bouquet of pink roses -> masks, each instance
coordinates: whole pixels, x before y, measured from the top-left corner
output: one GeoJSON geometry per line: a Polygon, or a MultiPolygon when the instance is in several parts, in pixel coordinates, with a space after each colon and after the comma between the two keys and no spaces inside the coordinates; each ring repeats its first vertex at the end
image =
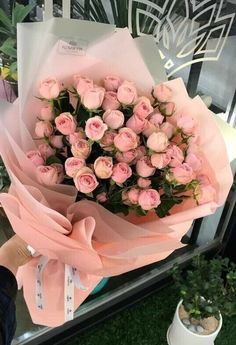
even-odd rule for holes
{"type": "Polygon", "coordinates": [[[27,154],[28,158],[37,166],[37,177],[39,182],[45,185],[51,185],[60,183],[69,184],[74,184],[78,191],[77,200],[86,199],[98,202],[113,213],[123,213],[127,215],[131,210],[144,217],[149,210],[154,210],[159,217],[163,217],[169,214],[173,206],[188,198],[194,198],[197,204],[201,204],[213,201],[216,195],[216,191],[205,170],[203,164],[205,157],[198,142],[199,128],[197,121],[190,113],[175,115],[175,104],[170,101],[172,90],[164,84],[155,85],[149,98],[138,94],[135,84],[113,75],[105,77],[101,85],[96,85],[92,79],[78,75],[73,75],[74,87],[62,88],[63,84],[54,79],[48,79],[41,82],[39,89],[40,98],[44,104],[37,116],[38,120],[35,127],[35,133],[40,143],[37,150],[30,150],[27,154]]]}

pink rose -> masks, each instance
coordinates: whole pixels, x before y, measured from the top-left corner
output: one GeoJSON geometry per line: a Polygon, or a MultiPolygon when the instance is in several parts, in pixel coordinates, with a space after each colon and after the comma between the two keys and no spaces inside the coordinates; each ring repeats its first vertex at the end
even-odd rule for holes
{"type": "Polygon", "coordinates": [[[94,163],[94,169],[96,176],[102,179],[106,179],[111,177],[113,170],[113,162],[112,157],[105,156],[101,156],[96,159],[94,163]]]}
{"type": "Polygon", "coordinates": [[[132,188],[128,190],[126,194],[129,202],[132,204],[137,205],[138,203],[139,198],[140,190],[136,188],[132,188]]]}
{"type": "Polygon", "coordinates": [[[124,115],[121,111],[117,110],[112,110],[108,109],[110,110],[106,110],[103,115],[103,121],[112,129],[117,129],[123,126],[124,122],[124,115]]]}
{"type": "Polygon", "coordinates": [[[95,116],[87,120],[85,127],[85,132],[87,137],[92,140],[96,141],[101,139],[108,128],[108,127],[103,121],[100,116],[95,116]]]}
{"type": "Polygon", "coordinates": [[[134,115],[130,117],[126,123],[126,127],[130,128],[131,129],[137,134],[141,133],[144,129],[146,125],[147,121],[144,117],[140,117],[139,115],[135,114],[134,115]]]}
{"type": "Polygon", "coordinates": [[[156,190],[152,189],[148,189],[140,192],[139,196],[138,201],[139,204],[142,209],[147,211],[155,208],[159,206],[161,202],[159,193],[156,190]]]}
{"type": "Polygon", "coordinates": [[[118,162],[124,162],[128,164],[130,164],[136,159],[137,155],[136,149],[132,149],[134,150],[130,150],[125,152],[117,152],[115,156],[118,162]]]}
{"type": "Polygon", "coordinates": [[[124,163],[125,162],[121,162],[114,165],[113,168],[112,177],[111,175],[112,180],[118,184],[122,184],[132,175],[132,171],[128,164],[124,163]]]}
{"type": "Polygon", "coordinates": [[[49,166],[38,166],[36,172],[38,181],[43,184],[46,185],[52,185],[57,184],[62,182],[62,175],[63,167],[61,170],[59,166],[61,164],[53,164],[49,166]]]}
{"type": "Polygon", "coordinates": [[[151,181],[150,179],[146,179],[141,177],[139,179],[138,177],[137,183],[140,188],[147,188],[151,185],[151,181]]]}
{"type": "Polygon", "coordinates": [[[55,155],[56,151],[56,150],[52,148],[49,144],[45,143],[38,145],[38,149],[41,154],[41,155],[44,159],[45,160],[49,157],[55,155]]]}
{"type": "Polygon", "coordinates": [[[121,152],[125,152],[131,150],[131,149],[135,149],[138,145],[138,138],[136,134],[132,129],[125,127],[120,129],[118,134],[115,136],[114,140],[114,144],[121,152]]]}
{"type": "Polygon", "coordinates": [[[163,84],[159,84],[155,86],[153,92],[154,97],[160,102],[167,102],[170,98],[172,94],[172,92],[170,88],[163,84]]]}
{"type": "Polygon", "coordinates": [[[149,121],[153,124],[158,127],[163,123],[164,117],[159,111],[158,113],[155,109],[155,113],[154,113],[150,116],[149,121]]]}
{"type": "Polygon", "coordinates": [[[153,108],[149,99],[145,97],[140,97],[137,101],[135,105],[133,110],[134,114],[139,116],[140,117],[145,118],[150,114],[153,112],[153,108]]]}
{"type": "Polygon", "coordinates": [[[92,110],[94,109],[98,109],[102,105],[105,93],[105,91],[103,88],[96,86],[92,87],[94,88],[90,88],[86,91],[84,93],[82,96],[81,101],[82,99],[82,104],[88,109],[92,110]]]}
{"type": "Polygon", "coordinates": [[[91,152],[91,147],[87,140],[83,139],[78,139],[71,147],[71,151],[74,157],[84,159],[88,158],[91,152]]]}
{"type": "Polygon", "coordinates": [[[109,75],[104,78],[104,86],[107,91],[114,91],[116,92],[121,83],[121,81],[119,77],[114,75],[109,75]]]}
{"type": "Polygon", "coordinates": [[[63,113],[62,113],[58,116],[55,119],[55,123],[57,130],[63,134],[63,135],[67,135],[71,134],[75,132],[77,123],[75,117],[70,114],[71,113],[65,112],[63,113]]]}
{"type": "Polygon", "coordinates": [[[136,166],[136,170],[139,176],[144,177],[148,177],[154,174],[156,169],[152,165],[150,159],[146,156],[144,156],[137,161],[136,166]]]}
{"type": "Polygon", "coordinates": [[[55,135],[50,137],[50,142],[53,147],[61,149],[59,148],[62,148],[64,146],[63,141],[63,136],[61,135],[55,135]]]}
{"type": "Polygon", "coordinates": [[[181,165],[184,160],[184,155],[182,150],[176,145],[173,145],[168,148],[168,152],[170,153],[171,157],[171,161],[169,165],[172,167],[176,167],[180,165],[181,165]]]}
{"type": "Polygon", "coordinates": [[[60,93],[60,86],[59,82],[55,79],[54,79],[49,78],[42,81],[41,82],[39,88],[39,92],[42,97],[46,99],[53,99],[58,97],[60,93]]]}
{"type": "Polygon", "coordinates": [[[81,128],[77,128],[75,132],[69,135],[67,139],[68,139],[68,140],[71,145],[78,141],[78,139],[86,139],[86,136],[84,130],[83,132],[83,128],[79,127],[81,128]]]}
{"type": "Polygon", "coordinates": [[[114,149],[114,144],[113,146],[115,135],[116,137],[117,133],[112,131],[107,130],[104,134],[102,138],[99,143],[103,150],[108,151],[113,151],[114,149]]]}
{"type": "Polygon", "coordinates": [[[81,96],[89,89],[93,88],[93,81],[90,79],[86,77],[85,77],[77,74],[73,76],[74,84],[75,87],[78,94],[81,96]]]}
{"type": "Polygon", "coordinates": [[[134,85],[134,83],[128,81],[124,81],[119,87],[117,93],[117,97],[119,102],[125,105],[130,105],[134,103],[136,101],[137,97],[137,91],[134,85]]]}
{"type": "Polygon", "coordinates": [[[192,167],[193,171],[197,171],[201,170],[202,166],[202,161],[199,157],[192,153],[188,153],[185,159],[185,161],[188,165],[192,167]]]}
{"type": "Polygon", "coordinates": [[[50,121],[54,118],[53,109],[52,111],[52,107],[51,105],[47,105],[42,108],[41,107],[40,114],[40,118],[41,120],[50,121]]]}
{"type": "Polygon", "coordinates": [[[161,103],[159,106],[159,108],[160,112],[166,116],[170,116],[174,113],[175,109],[175,104],[173,102],[169,102],[167,103],[161,103]]]}
{"type": "Polygon", "coordinates": [[[67,175],[71,177],[74,177],[79,170],[86,165],[85,160],[80,158],[72,157],[68,158],[67,158],[65,162],[65,170],[67,175]]]}
{"type": "Polygon", "coordinates": [[[191,182],[195,177],[195,175],[192,168],[186,163],[184,163],[180,165],[176,167],[175,167],[170,170],[173,175],[173,178],[180,184],[187,184],[191,182]]]}
{"type": "Polygon", "coordinates": [[[54,163],[50,165],[55,168],[57,170],[58,178],[58,182],[56,183],[61,183],[64,179],[64,169],[62,164],[54,163]]]}
{"type": "Polygon", "coordinates": [[[93,173],[91,169],[87,167],[82,167],[77,173],[74,178],[74,182],[77,189],[79,191],[82,193],[86,193],[85,194],[93,192],[97,187],[99,183],[98,182],[95,175],[93,173]]]}
{"type": "Polygon", "coordinates": [[[44,165],[44,160],[41,154],[38,150],[32,150],[26,153],[27,159],[28,157],[35,166],[40,166],[44,165]]]}
{"type": "Polygon", "coordinates": [[[137,160],[141,158],[146,155],[146,150],[145,146],[141,146],[137,147],[135,151],[136,151],[136,158],[137,160]]]}
{"type": "Polygon", "coordinates": [[[165,133],[169,140],[172,137],[175,131],[175,127],[170,123],[169,122],[165,122],[161,124],[160,129],[161,131],[165,133]]]}
{"type": "Polygon", "coordinates": [[[147,121],[143,131],[142,132],[143,135],[148,138],[152,133],[157,132],[159,131],[159,127],[158,127],[149,121],[147,121]]]}
{"type": "Polygon", "coordinates": [[[48,121],[37,121],[35,127],[35,132],[36,136],[40,138],[49,137],[51,136],[53,132],[53,128],[52,124],[48,121]]]}
{"type": "Polygon", "coordinates": [[[182,115],[178,118],[177,122],[177,126],[183,130],[183,132],[190,135],[191,134],[194,132],[196,126],[196,122],[194,118],[188,115],[182,115]]]}
{"type": "Polygon", "coordinates": [[[216,196],[216,189],[210,184],[199,184],[196,189],[195,191],[196,195],[196,199],[199,205],[210,202],[214,200],[215,200],[216,196]]]}
{"type": "Polygon", "coordinates": [[[98,194],[97,193],[96,200],[101,203],[102,203],[106,202],[108,198],[107,193],[103,192],[98,194]]]}
{"type": "Polygon", "coordinates": [[[161,152],[165,150],[169,144],[167,135],[166,134],[162,132],[158,132],[156,133],[154,132],[148,137],[147,142],[147,147],[152,150],[156,152],[161,152]]]}
{"type": "Polygon", "coordinates": [[[163,169],[165,167],[170,163],[171,159],[171,157],[169,153],[167,152],[165,153],[156,153],[151,156],[151,162],[153,166],[159,169],[163,169]]]}
{"type": "Polygon", "coordinates": [[[117,110],[120,106],[120,104],[117,98],[117,94],[115,92],[111,91],[107,91],[106,93],[105,91],[104,99],[102,104],[102,108],[105,110],[109,110],[107,109],[113,110],[117,110]]]}

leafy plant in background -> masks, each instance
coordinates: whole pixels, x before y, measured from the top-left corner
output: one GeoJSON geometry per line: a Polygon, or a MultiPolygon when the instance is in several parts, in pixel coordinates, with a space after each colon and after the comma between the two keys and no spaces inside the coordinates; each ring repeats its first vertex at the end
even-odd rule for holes
{"type": "Polygon", "coordinates": [[[8,190],[10,183],[10,181],[9,176],[7,172],[4,164],[0,156],[0,192],[6,192],[8,190]]]}
{"type": "Polygon", "coordinates": [[[13,7],[12,13],[10,19],[4,11],[0,7],[0,56],[2,61],[1,64],[1,74],[2,78],[11,82],[17,82],[17,48],[16,50],[17,45],[16,32],[17,23],[21,23],[31,11],[34,8],[35,4],[31,4],[26,6],[20,4],[16,2],[13,7]]]}
{"type": "Polygon", "coordinates": [[[218,257],[211,260],[206,260],[203,256],[198,256],[193,259],[192,266],[184,275],[182,270],[178,265],[174,265],[171,271],[175,282],[180,291],[180,295],[183,301],[182,303],[189,316],[196,319],[203,319],[213,316],[219,319],[220,312],[222,315],[231,316],[236,314],[236,265],[227,258],[218,257]]]}

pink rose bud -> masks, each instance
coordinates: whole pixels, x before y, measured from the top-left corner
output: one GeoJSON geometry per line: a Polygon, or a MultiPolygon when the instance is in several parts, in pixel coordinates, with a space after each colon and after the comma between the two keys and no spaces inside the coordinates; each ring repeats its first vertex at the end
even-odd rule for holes
{"type": "Polygon", "coordinates": [[[105,93],[105,89],[102,88],[97,86],[94,86],[94,87],[87,90],[82,96],[82,103],[87,109],[91,110],[98,109],[102,105],[105,93]]]}
{"type": "Polygon", "coordinates": [[[152,189],[148,189],[140,192],[139,196],[138,201],[139,204],[142,209],[147,211],[155,208],[159,206],[161,202],[159,193],[156,190],[152,189]]]}
{"type": "Polygon", "coordinates": [[[196,127],[196,120],[192,117],[188,115],[182,115],[178,118],[177,122],[177,126],[182,129],[184,133],[189,134],[189,135],[193,133],[196,127]]]}
{"type": "Polygon", "coordinates": [[[188,153],[185,159],[185,161],[188,165],[192,167],[193,171],[197,172],[197,171],[201,170],[202,166],[202,160],[196,155],[192,153],[188,153]]]}
{"type": "Polygon", "coordinates": [[[53,99],[58,97],[60,93],[60,86],[59,82],[55,79],[52,79],[48,78],[48,79],[41,81],[39,88],[39,92],[42,97],[46,99],[53,99]]]}
{"type": "Polygon", "coordinates": [[[132,188],[128,190],[127,193],[127,197],[130,203],[135,205],[139,204],[138,203],[139,198],[140,190],[136,188],[132,188]]]}
{"type": "Polygon", "coordinates": [[[96,189],[99,184],[96,178],[96,177],[91,169],[87,167],[82,167],[77,173],[74,178],[74,182],[77,189],[79,191],[82,193],[86,193],[85,194],[93,192],[96,189]]]}
{"type": "Polygon", "coordinates": [[[159,109],[162,114],[166,116],[170,116],[174,113],[175,109],[175,104],[173,102],[169,102],[167,103],[162,103],[159,105],[159,109]]]}
{"type": "Polygon", "coordinates": [[[169,153],[167,152],[165,153],[156,153],[151,156],[151,162],[153,166],[159,169],[163,169],[165,167],[170,163],[171,159],[171,157],[169,153]]]}
{"type": "Polygon", "coordinates": [[[80,158],[72,157],[68,158],[67,158],[65,162],[65,170],[67,175],[71,177],[74,177],[79,170],[86,165],[85,160],[80,158]]]}
{"type": "Polygon", "coordinates": [[[52,111],[52,107],[51,105],[47,105],[42,108],[41,107],[40,114],[40,118],[41,120],[50,121],[54,118],[53,109],[52,111]]]}
{"type": "Polygon", "coordinates": [[[200,184],[196,189],[196,199],[199,205],[207,203],[215,200],[216,196],[216,191],[214,187],[210,184],[200,184]]]}
{"type": "Polygon", "coordinates": [[[120,103],[117,98],[117,94],[115,92],[111,91],[107,91],[106,93],[105,91],[104,99],[102,105],[103,110],[116,110],[120,107],[120,103]]]}
{"type": "Polygon", "coordinates": [[[139,115],[135,114],[134,115],[130,117],[126,123],[126,127],[127,127],[133,130],[136,134],[140,134],[144,129],[146,125],[147,121],[144,117],[140,117],[139,115]]]}
{"type": "Polygon", "coordinates": [[[175,167],[170,170],[173,175],[173,178],[180,184],[187,184],[191,182],[195,177],[195,175],[192,169],[187,163],[184,163],[180,165],[176,167],[175,167]]]}
{"type": "Polygon", "coordinates": [[[94,85],[92,80],[86,77],[85,77],[77,74],[73,76],[74,85],[78,94],[81,96],[89,89],[93,88],[94,85]]]}
{"type": "Polygon", "coordinates": [[[128,81],[124,81],[119,87],[117,93],[117,97],[119,102],[125,105],[129,105],[134,104],[137,98],[137,91],[134,85],[134,83],[128,81]]]}
{"type": "Polygon", "coordinates": [[[121,162],[116,164],[113,166],[113,172],[111,177],[113,181],[117,183],[118,184],[122,184],[132,175],[132,171],[128,164],[124,163],[125,162],[121,162]]]}
{"type": "Polygon", "coordinates": [[[64,169],[62,164],[54,163],[52,164],[51,165],[51,166],[56,168],[58,175],[58,182],[56,183],[61,183],[64,179],[64,169]]]}
{"type": "Polygon", "coordinates": [[[38,149],[41,154],[41,155],[44,159],[45,160],[49,157],[55,155],[56,151],[56,150],[52,148],[49,144],[45,143],[38,145],[38,149]]]}
{"type": "Polygon", "coordinates": [[[41,166],[45,164],[43,163],[45,163],[43,158],[41,154],[38,150],[32,150],[28,152],[27,152],[26,156],[28,157],[35,166],[41,166]]]}
{"type": "Polygon", "coordinates": [[[86,139],[86,136],[84,130],[83,132],[83,127],[82,129],[81,127],[76,129],[76,132],[75,132],[71,134],[67,137],[68,140],[71,145],[78,141],[78,139],[86,139]]]}
{"type": "Polygon", "coordinates": [[[132,129],[124,127],[119,130],[119,134],[116,135],[114,139],[114,144],[121,152],[125,152],[131,150],[131,149],[135,149],[138,145],[138,138],[136,134],[132,129]]]}
{"type": "Polygon", "coordinates": [[[172,137],[175,132],[176,129],[175,128],[172,124],[168,122],[165,122],[161,124],[160,129],[161,131],[165,133],[169,140],[172,137]]]}
{"type": "Polygon", "coordinates": [[[71,151],[74,157],[83,159],[87,159],[91,152],[91,147],[88,141],[84,139],[78,139],[71,147],[71,151]]]}
{"type": "Polygon", "coordinates": [[[184,160],[184,155],[182,150],[176,145],[173,145],[169,147],[167,151],[168,151],[171,156],[171,160],[169,165],[172,167],[176,167],[180,165],[181,165],[184,160]]]}
{"type": "Polygon", "coordinates": [[[144,129],[142,132],[144,136],[148,138],[152,133],[157,132],[159,131],[159,127],[158,127],[150,122],[151,121],[147,121],[144,129]]]}
{"type": "Polygon", "coordinates": [[[132,149],[134,150],[130,150],[125,152],[117,152],[115,156],[118,162],[124,162],[128,164],[129,164],[133,163],[136,158],[137,158],[137,154],[136,149],[132,149]]]}
{"type": "Polygon", "coordinates": [[[112,131],[107,130],[104,134],[102,138],[99,143],[103,150],[108,151],[113,151],[114,149],[114,144],[113,146],[115,135],[116,137],[117,133],[112,131]]]}
{"type": "Polygon", "coordinates": [[[104,86],[107,91],[114,91],[116,92],[121,83],[121,81],[119,77],[114,75],[109,75],[104,78],[104,86]]]}
{"type": "Polygon", "coordinates": [[[62,182],[61,178],[61,174],[59,171],[59,167],[54,164],[55,165],[45,166],[38,166],[36,172],[38,181],[42,184],[47,185],[52,185],[57,184],[62,182]]]}
{"type": "Polygon", "coordinates": [[[64,146],[63,141],[63,136],[61,135],[53,135],[55,136],[51,136],[50,139],[50,144],[54,147],[59,149],[63,147],[64,146]]]}
{"type": "Polygon", "coordinates": [[[95,116],[87,120],[85,127],[85,133],[88,138],[92,140],[96,141],[100,140],[103,136],[108,127],[103,121],[100,116],[95,116]]]}
{"type": "Polygon", "coordinates": [[[113,162],[112,157],[105,156],[101,156],[96,159],[94,163],[94,169],[96,176],[102,179],[106,179],[111,177],[113,170],[113,162]]]}
{"type": "Polygon", "coordinates": [[[153,112],[153,108],[150,101],[147,97],[139,97],[135,105],[133,110],[134,114],[138,115],[140,117],[145,118],[153,112]]]}
{"type": "Polygon", "coordinates": [[[163,123],[164,117],[161,113],[155,110],[155,113],[154,113],[150,116],[149,121],[153,124],[158,127],[163,123]]]}
{"type": "Polygon", "coordinates": [[[63,134],[63,135],[67,135],[71,134],[75,132],[77,123],[75,117],[70,114],[71,113],[65,112],[63,113],[62,113],[58,116],[55,119],[55,123],[57,130],[63,134]]]}
{"type": "Polygon", "coordinates": [[[154,174],[156,169],[152,165],[150,159],[146,156],[144,156],[137,161],[136,166],[136,170],[139,176],[144,177],[148,177],[154,174]]]}
{"type": "Polygon", "coordinates": [[[156,99],[160,102],[167,102],[170,98],[172,94],[172,93],[171,89],[167,87],[167,86],[163,84],[159,84],[154,87],[153,94],[156,99]]]}
{"type": "Polygon", "coordinates": [[[150,179],[146,179],[141,177],[139,178],[138,179],[137,183],[140,188],[147,188],[151,185],[151,181],[150,179]]]}
{"type": "Polygon", "coordinates": [[[40,138],[49,137],[51,136],[53,132],[53,128],[52,124],[48,121],[38,121],[35,126],[35,132],[36,136],[40,138]]]}
{"type": "Polygon", "coordinates": [[[117,110],[106,110],[103,115],[103,120],[107,125],[109,128],[113,129],[117,129],[123,126],[124,122],[124,115],[121,111],[117,110]]]}
{"type": "Polygon", "coordinates": [[[103,193],[99,193],[96,197],[96,200],[101,203],[103,203],[107,201],[108,199],[108,197],[106,193],[105,192],[101,192],[103,193]]]}
{"type": "Polygon", "coordinates": [[[136,151],[136,156],[137,154],[136,158],[137,160],[141,158],[146,155],[146,150],[145,146],[141,146],[137,147],[135,151],[136,151]]]}
{"type": "Polygon", "coordinates": [[[169,145],[168,138],[165,133],[161,132],[156,132],[158,133],[153,132],[148,138],[147,141],[147,147],[152,150],[156,152],[163,152],[167,147],[169,145]]]}

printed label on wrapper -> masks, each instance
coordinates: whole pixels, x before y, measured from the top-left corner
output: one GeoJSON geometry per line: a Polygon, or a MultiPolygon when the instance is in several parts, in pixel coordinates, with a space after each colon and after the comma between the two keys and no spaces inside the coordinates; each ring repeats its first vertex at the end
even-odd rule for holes
{"type": "Polygon", "coordinates": [[[58,51],[60,54],[71,55],[77,55],[82,56],[86,55],[87,45],[88,47],[88,43],[87,41],[76,38],[66,38],[62,37],[64,38],[60,38],[58,42],[58,51]]]}

